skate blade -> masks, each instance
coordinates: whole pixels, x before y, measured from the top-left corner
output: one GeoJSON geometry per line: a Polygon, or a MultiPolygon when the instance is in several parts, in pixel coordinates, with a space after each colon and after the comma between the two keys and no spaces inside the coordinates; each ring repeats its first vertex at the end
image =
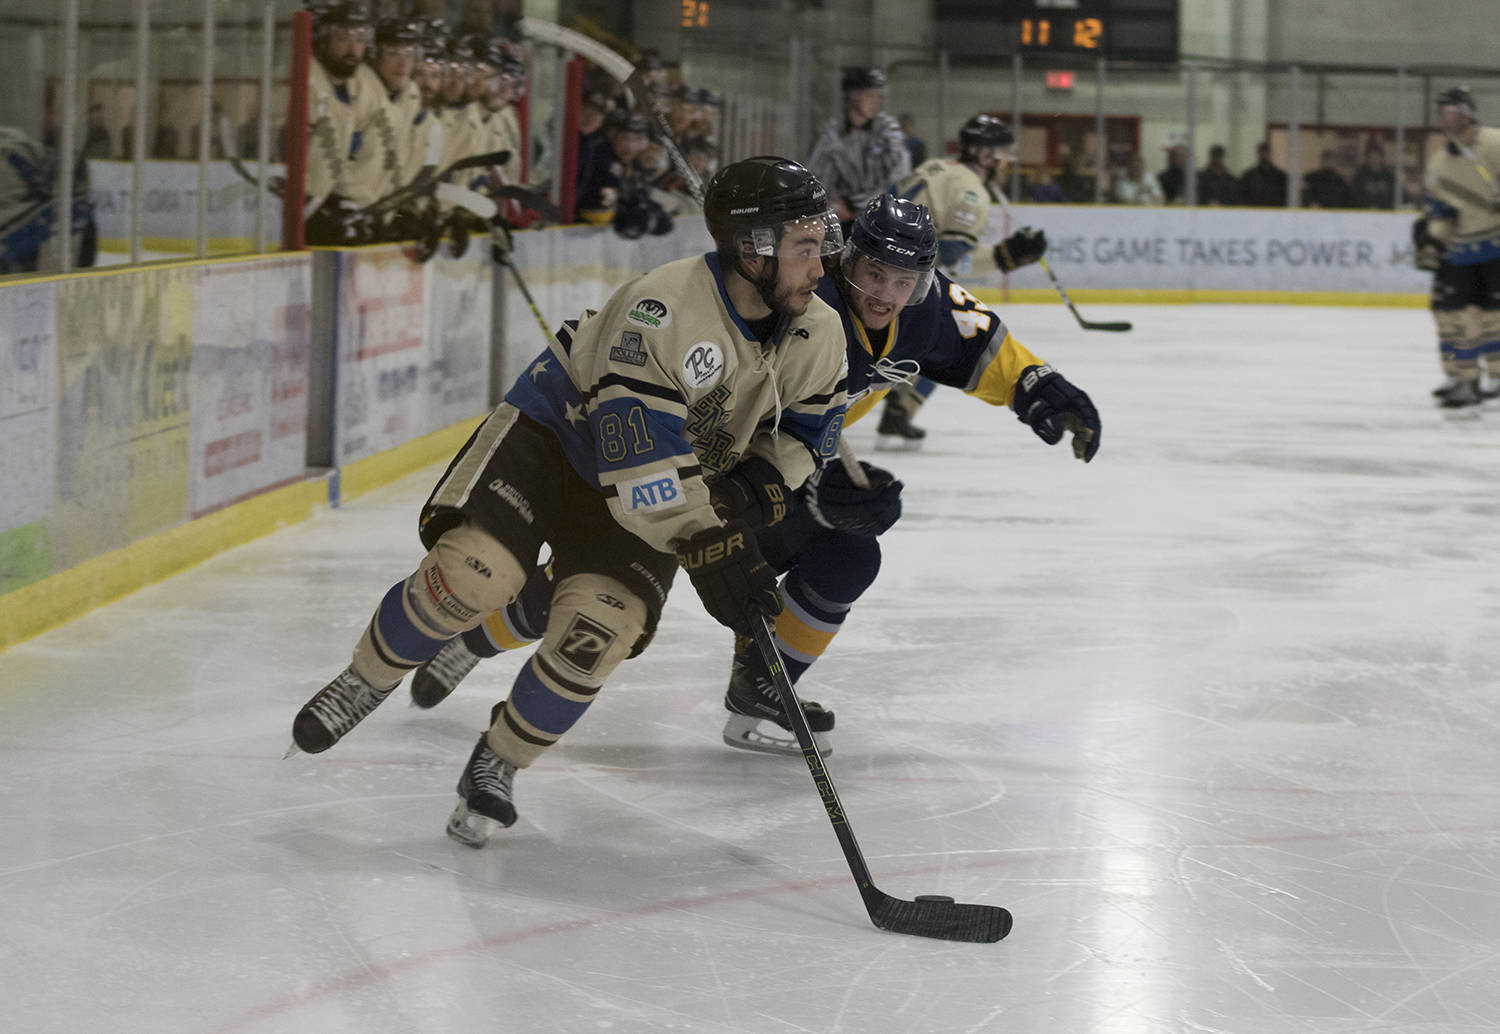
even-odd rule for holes
{"type": "Polygon", "coordinates": [[[448,836],[458,842],[477,849],[483,846],[494,832],[500,828],[500,823],[494,819],[469,810],[466,801],[461,799],[448,819],[446,830],[448,836]]]}
{"type": "Polygon", "coordinates": [[[924,439],[908,439],[889,436],[877,436],[875,443],[875,450],[881,452],[913,452],[920,449],[924,439]]]}
{"type": "MultiPolygon", "coordinates": [[[[722,736],[725,744],[735,748],[754,752],[801,757],[802,749],[795,737],[772,722],[754,717],[732,714],[727,717],[722,736]]],[[[814,740],[821,754],[826,757],[834,752],[828,733],[813,732],[814,740]]]]}

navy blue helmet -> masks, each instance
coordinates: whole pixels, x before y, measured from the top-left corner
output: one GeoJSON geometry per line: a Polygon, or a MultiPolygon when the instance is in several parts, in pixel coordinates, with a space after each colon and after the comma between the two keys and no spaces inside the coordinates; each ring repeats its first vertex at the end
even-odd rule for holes
{"type": "Polygon", "coordinates": [[[872,198],[854,219],[841,261],[842,274],[852,288],[904,306],[918,304],[926,297],[932,285],[938,256],[938,243],[930,212],[927,207],[908,199],[881,194],[872,198]]]}

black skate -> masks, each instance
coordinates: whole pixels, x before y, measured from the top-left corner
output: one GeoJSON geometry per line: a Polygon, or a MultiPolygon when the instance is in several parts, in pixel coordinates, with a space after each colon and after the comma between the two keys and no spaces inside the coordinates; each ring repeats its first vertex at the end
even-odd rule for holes
{"type": "Polygon", "coordinates": [[[1481,395],[1478,382],[1474,380],[1457,381],[1451,389],[1438,396],[1441,407],[1453,409],[1477,405],[1481,402],[1481,395]]]}
{"type": "Polygon", "coordinates": [[[501,758],[489,747],[486,733],[481,735],[456,787],[460,800],[449,818],[446,829],[447,835],[456,841],[475,848],[481,847],[498,827],[511,827],[517,817],[513,801],[513,779],[518,767],[501,758]]]}
{"type": "Polygon", "coordinates": [[[462,635],[448,641],[434,657],[416,669],[410,688],[411,704],[426,709],[434,707],[448,697],[482,659],[472,652],[463,641],[462,635]]]}
{"type": "Polygon", "coordinates": [[[288,752],[288,757],[296,748],[311,754],[326,751],[351,730],[389,696],[391,689],[381,690],[375,688],[351,669],[347,668],[311,698],[297,714],[293,727],[294,749],[288,752]]]}
{"type": "MultiPolygon", "coordinates": [[[[731,677],[723,704],[730,713],[723,730],[723,741],[732,747],[759,752],[800,755],[802,750],[792,731],[775,686],[760,664],[752,664],[747,656],[736,653],[732,664],[731,677]]],[[[835,714],[813,701],[801,700],[803,712],[821,753],[830,756],[832,747],[828,734],[835,725],[835,714]]]]}
{"type": "Polygon", "coordinates": [[[896,402],[888,401],[885,405],[877,429],[876,448],[880,451],[911,451],[919,448],[927,432],[911,423],[911,419],[905,408],[896,402]]]}

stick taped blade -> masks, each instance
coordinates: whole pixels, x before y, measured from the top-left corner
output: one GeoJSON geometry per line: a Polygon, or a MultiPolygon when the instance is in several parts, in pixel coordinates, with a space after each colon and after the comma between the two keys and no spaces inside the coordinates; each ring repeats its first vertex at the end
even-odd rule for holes
{"type": "Polygon", "coordinates": [[[936,900],[934,896],[912,901],[886,896],[870,914],[876,927],[893,932],[953,941],[977,943],[993,943],[1002,939],[1012,930],[1012,914],[1003,907],[936,900]]]}
{"type": "Polygon", "coordinates": [[[1094,330],[1123,332],[1133,330],[1133,324],[1127,321],[1113,322],[1099,322],[1085,321],[1083,325],[1085,329],[1094,330]]]}

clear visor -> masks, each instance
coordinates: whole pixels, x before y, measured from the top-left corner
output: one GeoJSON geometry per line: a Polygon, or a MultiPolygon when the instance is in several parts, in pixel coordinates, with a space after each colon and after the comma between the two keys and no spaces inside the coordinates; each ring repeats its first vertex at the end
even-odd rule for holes
{"type": "Polygon", "coordinates": [[[934,272],[897,267],[875,259],[857,249],[852,241],[845,247],[841,260],[841,269],[846,280],[852,289],[880,304],[906,306],[918,304],[926,297],[933,284],[934,272]]]}
{"type": "Polygon", "coordinates": [[[843,238],[837,214],[830,208],[821,213],[784,223],[777,227],[757,227],[750,231],[749,239],[755,254],[768,257],[795,258],[803,257],[810,258],[837,254],[843,246],[843,238]]]}

